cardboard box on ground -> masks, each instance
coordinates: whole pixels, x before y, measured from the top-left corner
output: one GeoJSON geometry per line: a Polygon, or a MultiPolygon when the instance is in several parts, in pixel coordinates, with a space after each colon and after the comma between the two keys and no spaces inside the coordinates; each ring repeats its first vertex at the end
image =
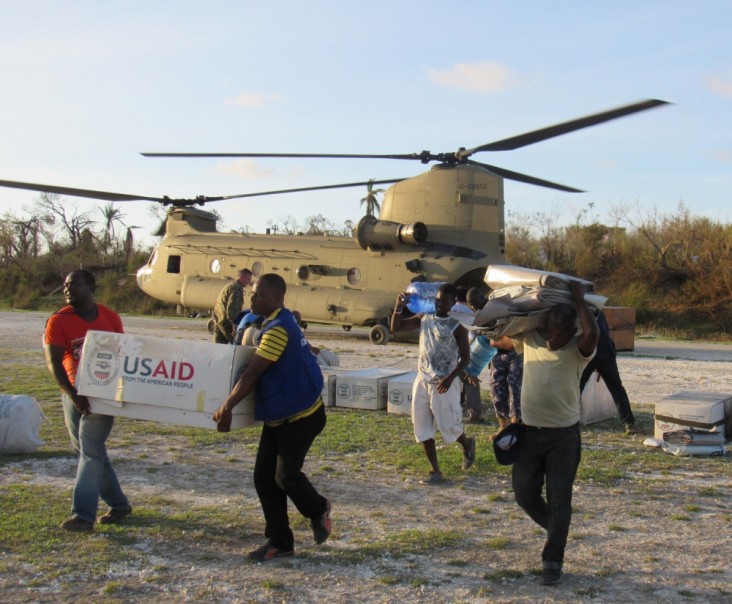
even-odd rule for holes
{"type": "Polygon", "coordinates": [[[654,438],[663,439],[665,433],[684,430],[691,430],[706,433],[719,435],[721,442],[729,440],[732,434],[732,393],[715,393],[691,391],[681,391],[663,399],[656,403],[655,409],[654,438]]]}
{"type": "Polygon", "coordinates": [[[335,406],[340,407],[375,410],[386,409],[388,401],[388,386],[389,380],[408,372],[404,370],[383,368],[370,368],[336,374],[336,389],[335,406]]]}
{"type": "Polygon", "coordinates": [[[404,415],[411,416],[412,398],[412,391],[414,383],[418,373],[416,370],[408,373],[391,378],[388,383],[388,395],[387,412],[391,414],[404,415]]]}
{"type": "MultiPolygon", "coordinates": [[[[93,412],[103,414],[213,429],[217,427],[211,416],[224,401],[254,352],[254,348],[168,338],[90,331],[85,339],[77,379],[77,386],[80,393],[90,398],[93,412]]],[[[238,404],[233,413],[232,430],[254,425],[254,394],[238,404]]]]}

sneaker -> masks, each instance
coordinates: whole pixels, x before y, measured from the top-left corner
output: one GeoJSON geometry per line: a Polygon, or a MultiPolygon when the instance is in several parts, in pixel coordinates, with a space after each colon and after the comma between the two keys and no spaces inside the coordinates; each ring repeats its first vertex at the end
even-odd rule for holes
{"type": "Polygon", "coordinates": [[[474,437],[468,438],[469,446],[467,450],[464,449],[462,466],[463,470],[467,470],[474,464],[476,455],[476,441],[474,437]]]}
{"type": "Polygon", "coordinates": [[[94,529],[94,523],[76,517],[72,517],[61,524],[62,529],[74,532],[92,532],[94,529]]]}
{"type": "Polygon", "coordinates": [[[554,586],[558,585],[561,581],[562,575],[562,569],[546,569],[546,568],[542,570],[540,581],[540,584],[544,586],[554,586]]]}
{"type": "Polygon", "coordinates": [[[332,530],[332,522],[329,516],[331,509],[331,505],[330,501],[326,499],[326,510],[318,517],[311,519],[311,523],[313,532],[314,539],[317,544],[322,544],[327,540],[332,530]]]}
{"type": "Polygon", "coordinates": [[[636,435],[637,433],[634,423],[626,423],[624,426],[626,435],[636,435]]]}
{"type": "Polygon", "coordinates": [[[562,574],[562,563],[555,561],[543,561],[542,566],[543,567],[540,579],[540,584],[544,586],[553,586],[557,585],[561,582],[562,574]]]}
{"type": "Polygon", "coordinates": [[[250,552],[247,556],[248,560],[263,562],[272,560],[276,558],[291,556],[294,554],[294,549],[282,550],[274,546],[268,542],[258,548],[250,552]]]}
{"type": "Polygon", "coordinates": [[[132,507],[128,505],[127,507],[123,508],[112,508],[105,514],[99,518],[100,524],[110,524],[118,522],[132,513],[132,507]]]}
{"type": "Polygon", "coordinates": [[[427,485],[434,485],[443,483],[444,481],[443,477],[440,471],[436,471],[430,473],[427,478],[420,480],[420,484],[427,485]]]}

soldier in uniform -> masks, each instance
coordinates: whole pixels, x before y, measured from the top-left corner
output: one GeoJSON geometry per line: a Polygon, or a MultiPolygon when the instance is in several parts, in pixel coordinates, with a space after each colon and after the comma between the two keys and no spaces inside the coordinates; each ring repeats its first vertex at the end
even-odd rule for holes
{"type": "Polygon", "coordinates": [[[250,284],[253,276],[251,270],[245,268],[238,271],[238,275],[236,280],[228,284],[221,290],[213,310],[213,341],[216,343],[229,344],[233,343],[237,325],[236,318],[241,313],[244,299],[244,288],[250,284]]]}

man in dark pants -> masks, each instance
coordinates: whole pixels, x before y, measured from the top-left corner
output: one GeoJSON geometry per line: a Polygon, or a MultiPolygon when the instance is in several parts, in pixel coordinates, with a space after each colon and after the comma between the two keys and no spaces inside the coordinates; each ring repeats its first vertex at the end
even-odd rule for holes
{"type": "Polygon", "coordinates": [[[566,304],[558,304],[549,311],[545,327],[509,338],[502,338],[496,344],[501,348],[513,347],[524,354],[524,368],[522,386],[522,409],[523,421],[526,426],[518,458],[512,469],[512,485],[517,503],[534,521],[547,531],[547,537],[542,553],[542,567],[541,584],[556,585],[561,581],[564,556],[572,513],[572,489],[581,454],[579,379],[584,368],[594,355],[599,333],[597,324],[584,299],[584,290],[580,282],[572,281],[570,287],[576,307],[566,304]],[[579,313],[581,333],[576,334],[576,320],[579,313]],[[546,500],[541,494],[546,484],[546,500]]]}
{"type": "Polygon", "coordinates": [[[629,398],[620,378],[616,358],[616,349],[613,341],[610,336],[610,331],[607,321],[602,312],[598,312],[596,316],[599,329],[599,337],[596,354],[584,370],[580,382],[581,393],[593,372],[597,371],[599,375],[597,379],[602,377],[615,404],[619,418],[625,429],[625,433],[629,435],[636,434],[635,419],[630,406],[629,398]]]}
{"type": "Polygon", "coordinates": [[[251,312],[265,317],[257,348],[249,364],[230,394],[213,416],[220,432],[230,431],[233,408],[255,389],[255,419],[264,422],[254,469],[254,482],[264,514],[266,543],[248,554],[251,560],[265,561],[294,554],[294,538],[289,521],[287,502],[288,496],[302,515],[310,519],[315,541],[319,544],[325,542],[331,533],[330,502],[319,494],[302,471],[304,461],[311,444],[327,423],[321,394],[323,383],[322,373],[292,313],[283,306],[287,285],[280,276],[272,273],[261,276],[255,285],[251,297],[251,312]]]}

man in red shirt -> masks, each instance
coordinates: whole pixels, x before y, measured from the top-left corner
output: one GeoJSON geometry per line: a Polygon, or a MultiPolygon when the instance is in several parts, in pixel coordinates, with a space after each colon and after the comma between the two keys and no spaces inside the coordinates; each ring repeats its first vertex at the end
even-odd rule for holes
{"type": "Polygon", "coordinates": [[[73,447],[79,458],[72,505],[72,516],[61,525],[66,530],[81,532],[93,531],[100,496],[111,509],[98,520],[103,524],[117,522],[131,513],[132,509],[120,486],[114,470],[107,455],[105,442],[113,426],[114,417],[92,413],[88,399],[77,392],[75,382],[85,335],[90,330],[124,333],[120,317],[112,310],[94,301],[95,277],[85,269],[70,272],[65,279],[63,291],[68,305],[55,313],[47,321],[44,338],[46,359],[49,370],[61,389],[65,421],[73,447]]]}

